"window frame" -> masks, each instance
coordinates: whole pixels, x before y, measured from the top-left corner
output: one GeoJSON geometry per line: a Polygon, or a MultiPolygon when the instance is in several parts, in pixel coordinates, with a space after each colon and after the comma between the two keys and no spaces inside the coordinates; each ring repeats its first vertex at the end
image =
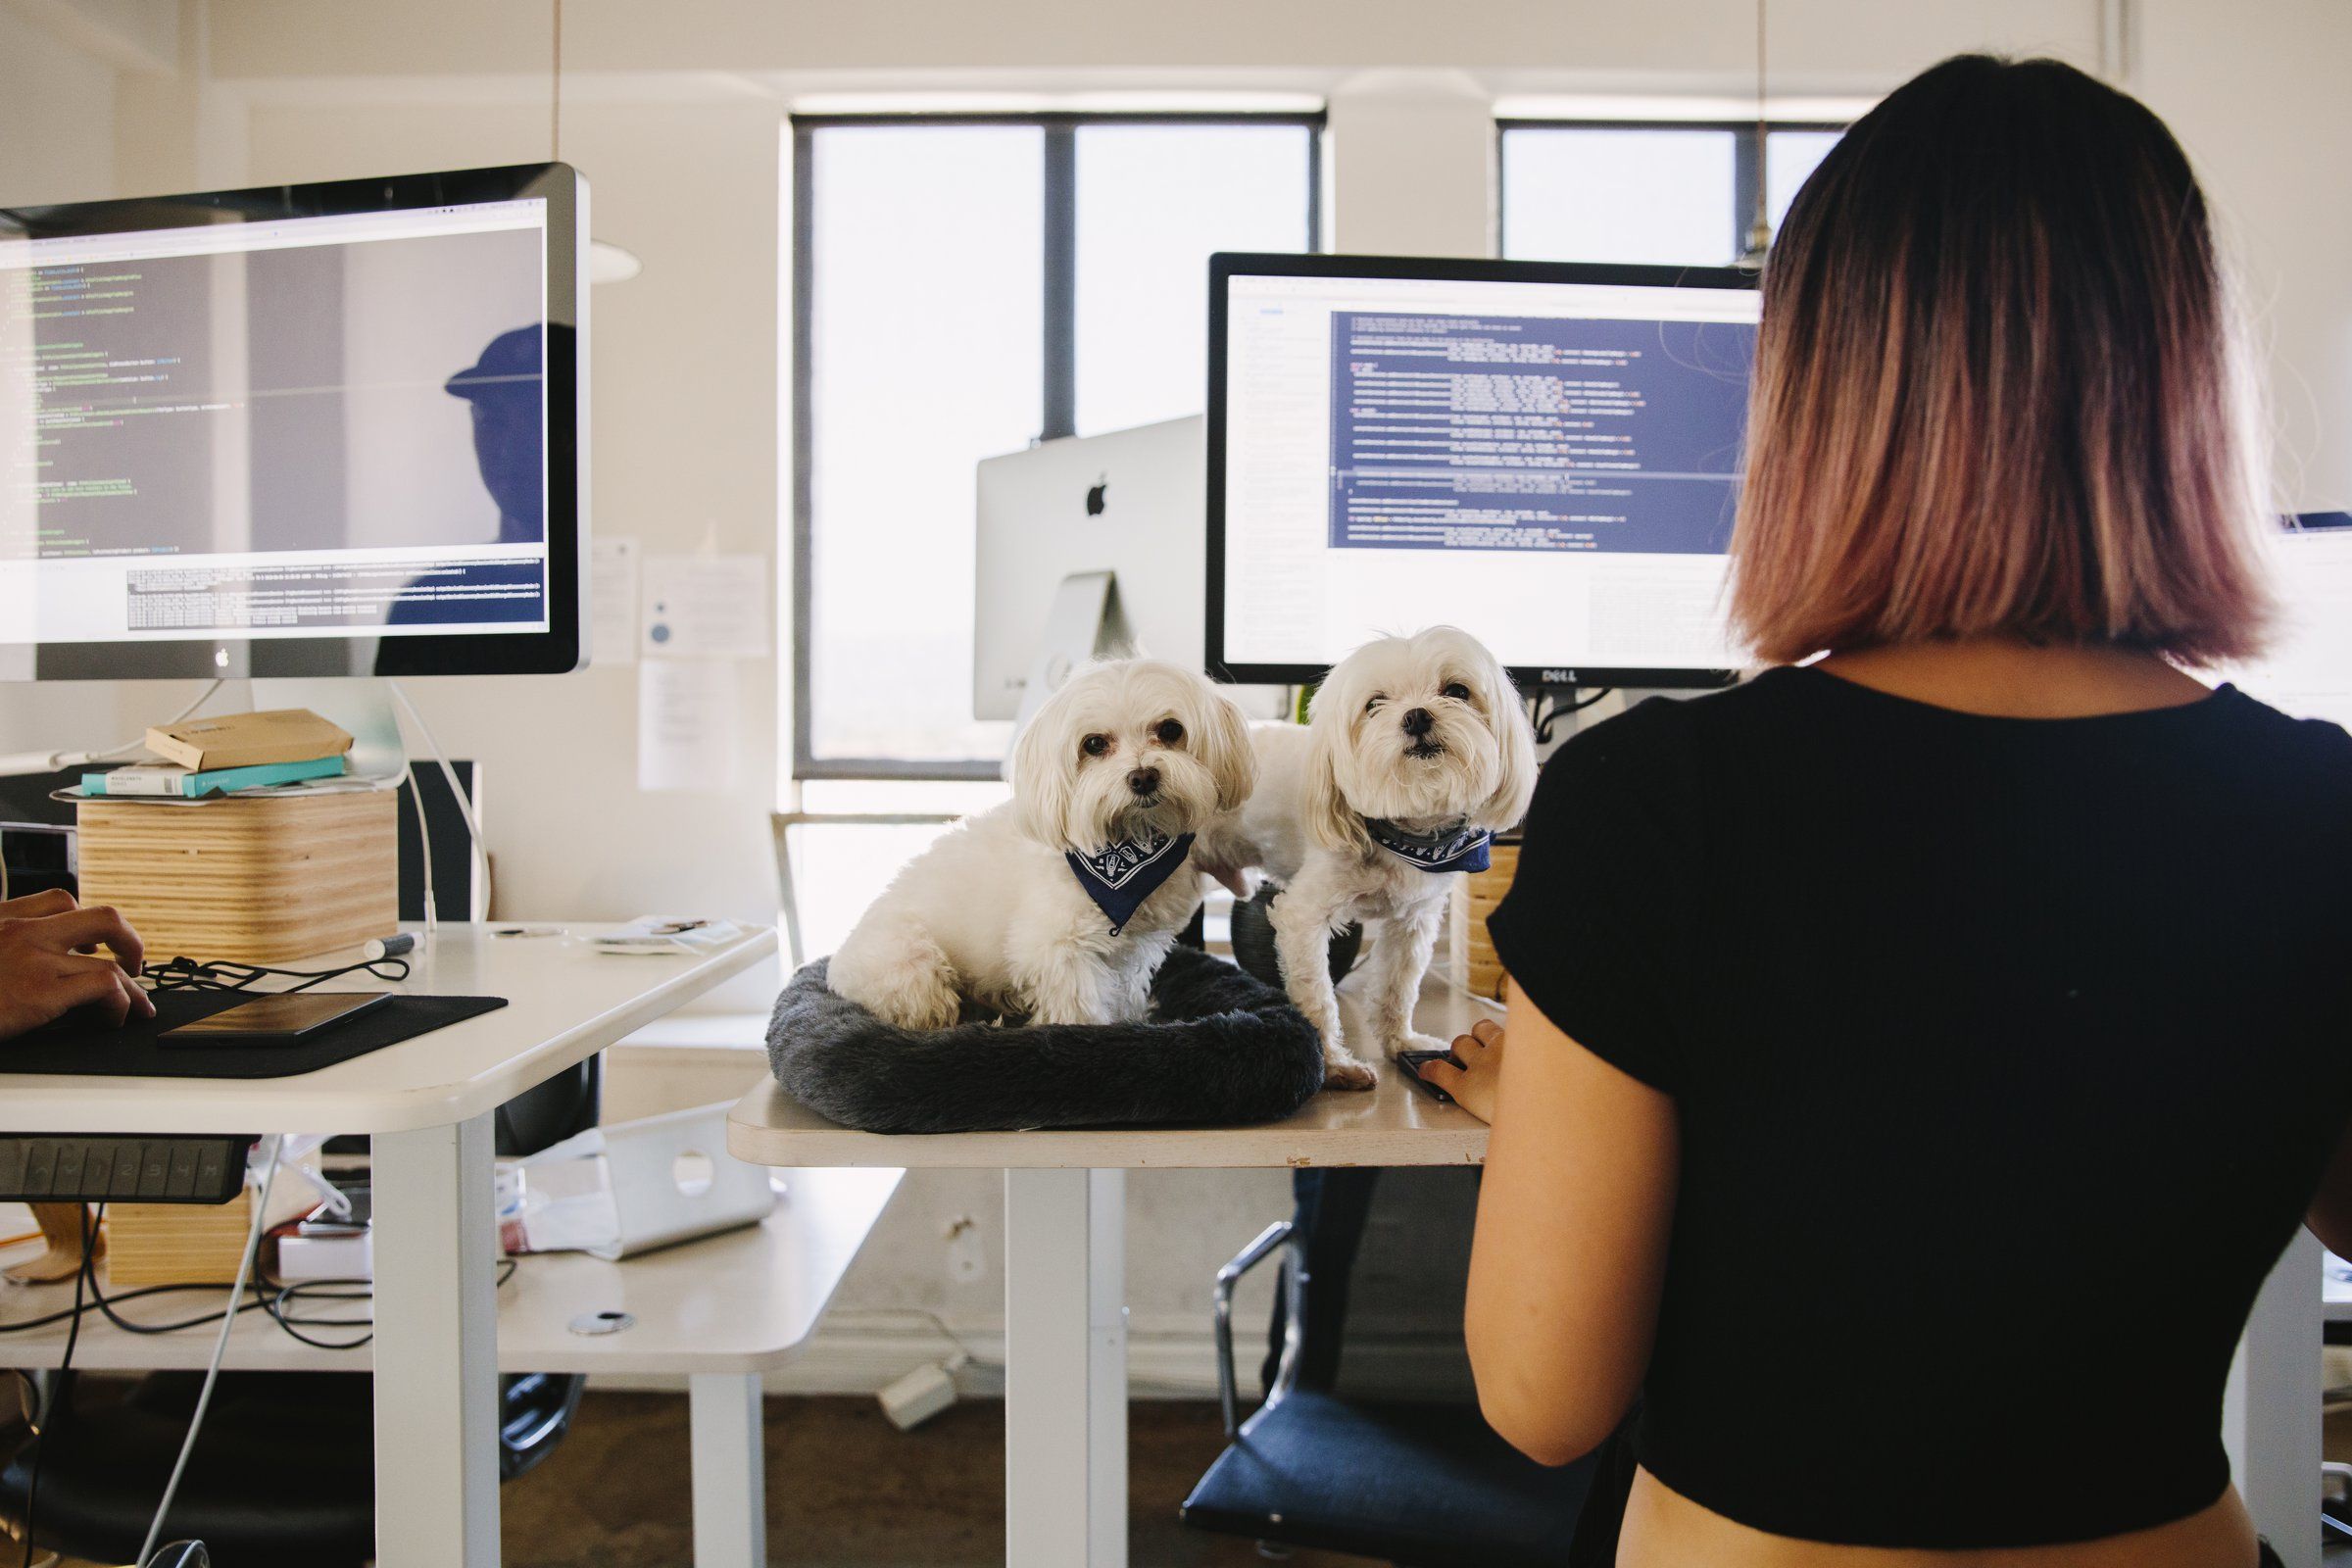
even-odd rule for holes
{"type": "Polygon", "coordinates": [[[1075,434],[1077,341],[1077,132],[1098,125],[1290,126],[1307,132],[1306,245],[1309,254],[1323,250],[1323,155],[1327,114],[1315,110],[1275,112],[914,112],[790,115],[792,202],[791,390],[792,637],[792,780],[996,781],[1003,767],[997,759],[819,758],[813,755],[810,681],[812,655],[813,472],[814,137],[826,129],[894,126],[995,126],[1036,128],[1042,132],[1043,290],[1043,377],[1040,441],[1075,434]]]}
{"type": "MultiPolygon", "coordinates": [[[[1720,265],[1736,265],[1744,248],[1765,175],[1764,147],[1757,122],[1720,119],[1681,120],[1646,118],[1512,118],[1495,120],[1494,179],[1494,207],[1492,248],[1497,259],[1538,260],[1545,258],[1511,257],[1504,251],[1506,185],[1504,174],[1506,137],[1511,130],[1701,131],[1730,132],[1734,137],[1734,178],[1731,216],[1732,261],[1720,265]]],[[[1770,120],[1762,125],[1766,135],[1780,131],[1827,131],[1843,133],[1852,122],[1804,120],[1770,120]]],[[[1591,258],[1555,258],[1564,261],[1586,261],[1591,258]]]]}

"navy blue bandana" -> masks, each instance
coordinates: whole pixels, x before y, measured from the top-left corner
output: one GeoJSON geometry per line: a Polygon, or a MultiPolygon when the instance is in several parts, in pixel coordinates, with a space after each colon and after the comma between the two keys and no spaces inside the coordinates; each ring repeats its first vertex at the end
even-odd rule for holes
{"type": "Polygon", "coordinates": [[[1491,832],[1461,824],[1426,833],[1413,833],[1384,819],[1365,818],[1365,828],[1376,844],[1424,872],[1484,871],[1490,867],[1491,832]]]}
{"type": "Polygon", "coordinates": [[[1065,851],[1065,858],[1085,893],[1111,920],[1110,935],[1117,936],[1141,905],[1184,863],[1195,837],[1189,833],[1170,838],[1162,833],[1146,842],[1122,841],[1087,857],[1065,851]]]}

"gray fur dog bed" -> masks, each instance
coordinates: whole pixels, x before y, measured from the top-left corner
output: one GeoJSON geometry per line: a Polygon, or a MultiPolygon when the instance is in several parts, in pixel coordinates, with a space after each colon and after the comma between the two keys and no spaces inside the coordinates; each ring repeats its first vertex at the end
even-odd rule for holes
{"type": "Polygon", "coordinates": [[[973,1020],[944,1030],[918,1031],[893,1027],[827,988],[825,959],[807,965],[794,976],[776,1002],[767,1036],[771,1067],[779,1083],[801,1102],[837,1123],[872,1132],[931,1133],[1105,1125],[1236,1124],[1277,1119],[1298,1108],[1322,1086],[1322,1053],[1316,1030],[1282,995],[1213,955],[1178,945],[1152,980],[1148,1021],[1102,1026],[1004,1024],[973,1020]]]}

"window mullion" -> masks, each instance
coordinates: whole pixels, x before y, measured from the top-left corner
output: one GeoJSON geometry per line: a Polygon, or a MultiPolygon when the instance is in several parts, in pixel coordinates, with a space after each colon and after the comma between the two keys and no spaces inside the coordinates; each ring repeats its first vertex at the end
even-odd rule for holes
{"type": "Polygon", "coordinates": [[[1075,156],[1076,127],[1069,120],[1050,121],[1044,125],[1043,346],[1043,413],[1040,439],[1066,437],[1075,433],[1076,190],[1075,156]]]}
{"type": "Polygon", "coordinates": [[[1744,125],[1735,130],[1735,165],[1732,255],[1738,257],[1745,255],[1763,182],[1763,144],[1754,127],[1744,125]]]}

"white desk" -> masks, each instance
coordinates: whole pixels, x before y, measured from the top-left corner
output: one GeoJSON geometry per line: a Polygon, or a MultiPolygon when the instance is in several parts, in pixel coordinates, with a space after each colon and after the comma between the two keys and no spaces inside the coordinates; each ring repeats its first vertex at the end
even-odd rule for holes
{"type": "MultiPolygon", "coordinates": [[[[492,1211],[492,1111],[507,1100],[594,1054],[775,952],[774,932],[760,928],[718,951],[652,956],[599,955],[576,938],[494,938],[490,926],[446,924],[419,942],[404,991],[506,997],[509,1006],[297,1078],[243,1081],[0,1074],[0,1131],[179,1134],[300,1131],[371,1134],[378,1332],[373,1357],[379,1568],[490,1568],[499,1560],[496,1433],[496,1244],[492,1211]]],[[[348,953],[323,955],[311,968],[358,958],[348,953]]],[[[375,984],[353,976],[349,990],[375,984]]]]}
{"type": "MultiPolygon", "coordinates": [[[[762,1374],[797,1357],[904,1176],[898,1170],[792,1170],[776,1210],[761,1225],[616,1263],[573,1253],[522,1257],[498,1298],[496,1364],[500,1373],[683,1374],[689,1378],[695,1568],[765,1568],[763,1437],[760,1416],[762,1374]],[[619,1333],[583,1337],[568,1329],[575,1317],[611,1309],[627,1311],[635,1322],[619,1333]]],[[[153,1337],[125,1333],[93,1311],[86,1315],[75,1349],[75,1366],[95,1370],[199,1370],[209,1359],[217,1324],[153,1337]]],[[[326,1350],[303,1345],[256,1310],[239,1317],[223,1364],[234,1371],[371,1370],[373,1347],[326,1350]]],[[[0,1335],[0,1366],[56,1366],[69,1325],[0,1335]]],[[[0,1324],[70,1308],[73,1286],[0,1287],[0,1324]]],[[[306,1309],[337,1316],[364,1315],[362,1303],[320,1300],[306,1309]]],[[[133,1322],[164,1316],[152,1303],[134,1299],[120,1308],[133,1322]]],[[[169,1316],[194,1315],[196,1297],[172,1297],[169,1316]]],[[[319,1328],[313,1337],[341,1341],[357,1331],[319,1328]]]]}
{"type": "MultiPolygon", "coordinates": [[[[1392,1062],[1371,1094],[1323,1093],[1285,1121],[1260,1126],[890,1136],[854,1132],[817,1117],[766,1080],[742,1100],[729,1119],[729,1150],[741,1159],[773,1166],[1002,1167],[1005,1176],[1006,1563],[1022,1568],[1122,1568],[1127,1561],[1127,1397],[1124,1286],[1124,1171],[1149,1167],[1429,1166],[1482,1163],[1488,1135],[1484,1123],[1408,1086],[1392,1062]]],[[[1423,1029],[1448,1038],[1499,1010],[1433,985],[1425,989],[1417,1021],[1423,1029]]],[[[1342,990],[1343,1015],[1348,1029],[1362,1027],[1353,997],[1342,990]]]]}
{"type": "MultiPolygon", "coordinates": [[[[1320,1094],[1291,1119],[1255,1127],[883,1136],[854,1132],[815,1116],[767,1080],[741,1100],[729,1120],[729,1149],[741,1159],[773,1165],[1002,1167],[1006,1179],[1006,1562],[1022,1568],[1121,1568],[1126,1560],[1126,1479],[1123,1170],[1146,1167],[1422,1166],[1484,1162],[1487,1128],[1457,1108],[1440,1105],[1405,1084],[1392,1062],[1372,1095],[1320,1094]]],[[[2224,1436],[2238,1488],[2289,1568],[2319,1568],[2321,1344],[2317,1240],[2300,1233],[2264,1288],[2238,1350],[2225,1403],[2224,1436]]],[[[1425,987],[1416,1024],[1446,1039],[1497,1010],[1432,984],[1425,987]]],[[[2352,1317],[2352,1283],[2331,1286],[2330,1314],[2352,1317]]],[[[1342,989],[1346,1024],[1358,1028],[1354,1001],[1342,989]]]]}

